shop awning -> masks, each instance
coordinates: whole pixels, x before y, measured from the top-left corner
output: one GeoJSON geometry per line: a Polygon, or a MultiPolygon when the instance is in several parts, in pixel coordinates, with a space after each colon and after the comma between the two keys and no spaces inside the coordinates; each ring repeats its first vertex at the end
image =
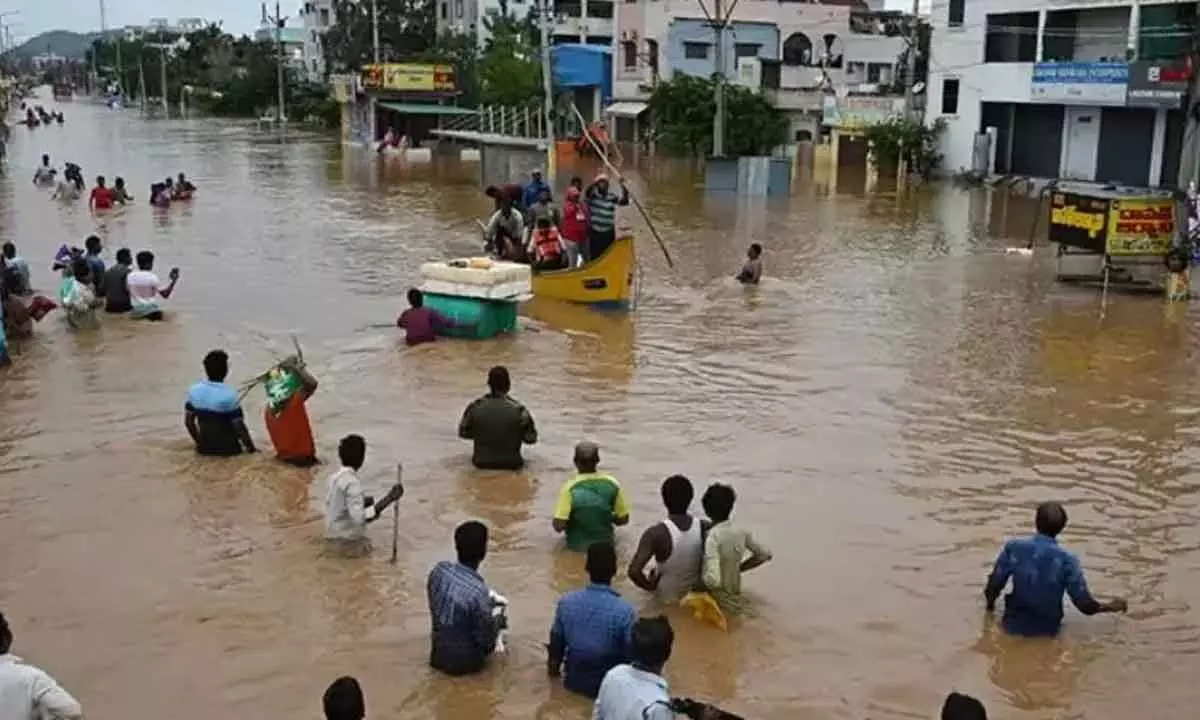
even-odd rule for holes
{"type": "Polygon", "coordinates": [[[415,115],[440,116],[461,116],[478,114],[476,110],[451,106],[417,103],[378,102],[378,106],[385,109],[404,114],[415,115]]]}
{"type": "Polygon", "coordinates": [[[635,118],[648,109],[648,104],[643,102],[616,102],[605,109],[603,113],[614,116],[619,117],[635,118]]]}

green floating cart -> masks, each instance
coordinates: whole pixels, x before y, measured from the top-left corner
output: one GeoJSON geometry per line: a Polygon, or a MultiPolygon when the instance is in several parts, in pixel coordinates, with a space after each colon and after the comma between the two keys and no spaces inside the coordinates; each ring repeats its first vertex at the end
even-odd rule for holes
{"type": "Polygon", "coordinates": [[[518,303],[530,297],[530,269],[528,265],[495,261],[484,258],[465,258],[439,262],[425,263],[421,268],[425,306],[441,314],[456,325],[443,333],[451,337],[475,339],[488,339],[501,334],[515,332],[518,328],[517,317],[518,303]]]}

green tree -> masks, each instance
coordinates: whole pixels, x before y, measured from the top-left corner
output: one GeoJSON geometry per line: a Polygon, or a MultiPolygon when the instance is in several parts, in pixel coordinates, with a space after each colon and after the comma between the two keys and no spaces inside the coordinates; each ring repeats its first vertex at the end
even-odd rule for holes
{"type": "Polygon", "coordinates": [[[533,9],[523,18],[518,18],[509,12],[506,0],[500,0],[499,12],[491,13],[482,20],[490,36],[477,64],[482,102],[488,104],[511,105],[525,105],[543,96],[541,56],[541,39],[533,9]]]}
{"type": "MultiPolygon", "coordinates": [[[[669,153],[693,156],[706,156],[711,153],[713,125],[715,113],[714,80],[679,74],[671,80],[657,83],[650,99],[654,131],[661,146],[669,153]]],[[[731,156],[749,156],[769,154],[773,148],[785,142],[788,126],[786,117],[769,103],[763,95],[739,85],[725,86],[725,104],[726,152],[731,156]]]]}
{"type": "Polygon", "coordinates": [[[438,38],[433,47],[417,58],[417,62],[452,65],[455,69],[455,81],[460,93],[458,104],[465,107],[477,107],[480,97],[480,88],[478,68],[479,56],[475,36],[467,34],[445,33],[438,38]]]}
{"type": "MultiPolygon", "coordinates": [[[[383,62],[414,61],[435,47],[437,39],[435,13],[435,0],[377,0],[377,20],[380,43],[380,57],[383,62]]],[[[334,72],[357,72],[362,66],[373,62],[372,12],[370,3],[353,0],[338,0],[335,5],[336,22],[324,35],[323,42],[327,68],[334,72]]]]}

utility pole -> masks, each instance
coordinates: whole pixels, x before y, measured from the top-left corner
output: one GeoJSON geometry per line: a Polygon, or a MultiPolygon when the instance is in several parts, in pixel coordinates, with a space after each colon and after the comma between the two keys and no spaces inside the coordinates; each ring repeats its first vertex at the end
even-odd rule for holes
{"type": "Polygon", "coordinates": [[[167,117],[169,117],[169,103],[167,85],[167,46],[164,30],[164,35],[160,44],[160,53],[161,89],[162,96],[161,100],[164,111],[167,117]]]}
{"type": "Polygon", "coordinates": [[[714,99],[715,111],[713,123],[713,138],[712,157],[720,157],[724,156],[725,114],[725,64],[724,41],[725,31],[734,6],[730,6],[729,12],[723,15],[722,0],[714,0],[714,7],[710,22],[714,32],[715,45],[714,72],[714,99]]]}
{"type": "Polygon", "coordinates": [[[285,86],[283,29],[286,19],[281,15],[280,2],[276,0],[275,7],[275,15],[277,50],[277,109],[276,116],[277,124],[281,126],[285,121],[285,86]]]}
{"type": "Polygon", "coordinates": [[[371,5],[372,36],[373,46],[373,61],[376,65],[380,64],[380,46],[378,22],[378,0],[372,0],[371,5]]]}
{"type": "MultiPolygon", "coordinates": [[[[544,140],[546,144],[547,160],[546,179],[551,188],[555,187],[556,180],[557,152],[555,142],[555,132],[553,124],[554,104],[551,47],[552,25],[551,14],[554,0],[543,0],[540,14],[541,46],[541,58],[544,96],[543,107],[544,140]]],[[[587,133],[588,128],[581,128],[582,132],[587,133]]]]}
{"type": "Polygon", "coordinates": [[[914,91],[913,93],[916,70],[920,21],[919,12],[919,0],[913,0],[912,9],[912,15],[909,21],[908,44],[908,50],[906,68],[904,105],[906,118],[912,120],[915,115],[914,91]]]}

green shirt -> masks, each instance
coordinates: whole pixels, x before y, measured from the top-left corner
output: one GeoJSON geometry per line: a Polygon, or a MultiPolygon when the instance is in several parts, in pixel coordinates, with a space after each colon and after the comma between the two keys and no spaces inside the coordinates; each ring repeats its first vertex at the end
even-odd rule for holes
{"type": "Polygon", "coordinates": [[[628,518],[630,512],[628,503],[616,478],[601,473],[577,474],[562,486],[555,506],[554,519],[566,522],[566,545],[569,550],[582,551],[595,542],[610,541],[614,538],[614,518],[628,518]]]}
{"type": "Polygon", "coordinates": [[[742,563],[749,558],[757,558],[761,563],[771,559],[771,552],[764,546],[756,541],[750,533],[726,521],[710,527],[705,540],[702,573],[703,584],[724,612],[734,614],[746,612],[746,605],[741,592],[742,563]]]}

